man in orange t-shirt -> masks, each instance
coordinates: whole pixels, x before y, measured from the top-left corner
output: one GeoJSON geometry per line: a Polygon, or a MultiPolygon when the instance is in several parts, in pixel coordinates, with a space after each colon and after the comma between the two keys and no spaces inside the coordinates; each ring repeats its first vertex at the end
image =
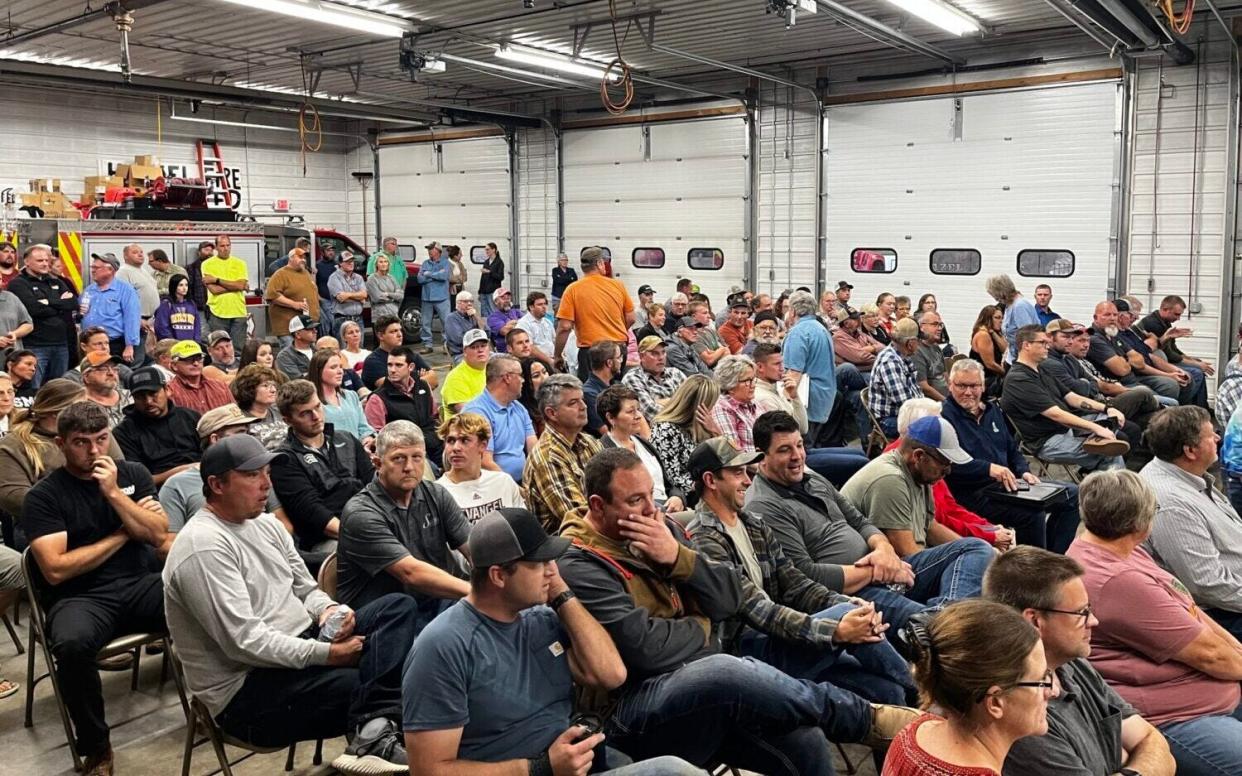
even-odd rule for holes
{"type": "Polygon", "coordinates": [[[578,376],[583,382],[590,376],[588,350],[592,344],[602,341],[613,341],[624,349],[628,342],[628,331],[635,319],[633,302],[622,282],[603,275],[604,257],[601,248],[593,247],[583,250],[581,257],[582,278],[566,288],[556,312],[557,324],[554,359],[560,369],[564,369],[563,352],[571,329],[575,332],[579,351],[578,376]]]}

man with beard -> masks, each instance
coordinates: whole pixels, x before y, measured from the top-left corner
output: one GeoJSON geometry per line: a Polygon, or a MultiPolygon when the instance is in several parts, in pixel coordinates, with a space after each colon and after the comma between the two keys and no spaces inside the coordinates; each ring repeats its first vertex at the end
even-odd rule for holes
{"type": "Polygon", "coordinates": [[[878,354],[885,346],[863,331],[861,321],[861,314],[855,311],[839,310],[837,318],[838,322],[838,330],[833,334],[834,354],[838,366],[845,363],[853,364],[863,376],[869,378],[869,373],[878,354]]]}
{"type": "MultiPolygon", "coordinates": [[[[1087,359],[1093,338],[1087,328],[1059,317],[1046,325],[1046,331],[1053,340],[1047,359],[1040,364],[1040,371],[1052,376],[1065,394],[1073,393],[1114,407],[1141,429],[1145,429],[1151,418],[1161,407],[1152,389],[1139,385],[1128,388],[1113,380],[1104,379],[1087,359]]],[[[1133,448],[1138,440],[1127,437],[1133,448]]]]}
{"type": "Polygon", "coordinates": [[[686,374],[679,369],[666,365],[666,344],[658,335],[650,335],[642,339],[638,344],[640,368],[628,370],[622,378],[622,383],[634,391],[638,398],[640,408],[648,422],[652,420],[675,390],[686,380],[686,374]]]}
{"type": "Polygon", "coordinates": [[[17,268],[17,249],[13,244],[6,242],[0,242],[0,288],[7,288],[10,282],[20,275],[17,268]]]}
{"type": "MultiPolygon", "coordinates": [[[[1105,378],[1113,379],[1128,387],[1140,385],[1140,368],[1144,365],[1141,355],[1133,351],[1119,338],[1118,309],[1113,301],[1103,301],[1096,305],[1093,316],[1093,326],[1088,330],[1091,335],[1091,342],[1087,358],[1105,378]]],[[[1162,395],[1161,405],[1176,405],[1176,398],[1169,398],[1162,395]]],[[[1155,392],[1159,393],[1155,385],[1147,385],[1155,392]]],[[[1177,392],[1175,383],[1172,392],[1175,397],[1177,392]]]]}
{"type": "Polygon", "coordinates": [[[754,349],[758,344],[780,345],[781,339],[780,322],[775,313],[769,309],[762,312],[757,313],[754,320],[750,338],[741,351],[743,355],[753,356],[754,349]]]}

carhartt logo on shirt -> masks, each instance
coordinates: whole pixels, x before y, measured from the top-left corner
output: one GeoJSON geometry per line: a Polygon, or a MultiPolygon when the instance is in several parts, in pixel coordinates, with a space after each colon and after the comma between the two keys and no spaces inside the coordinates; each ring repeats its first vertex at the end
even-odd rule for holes
{"type": "Polygon", "coordinates": [[[564,653],[564,649],[559,641],[554,641],[549,647],[549,651],[556,657],[560,657],[564,653]]]}

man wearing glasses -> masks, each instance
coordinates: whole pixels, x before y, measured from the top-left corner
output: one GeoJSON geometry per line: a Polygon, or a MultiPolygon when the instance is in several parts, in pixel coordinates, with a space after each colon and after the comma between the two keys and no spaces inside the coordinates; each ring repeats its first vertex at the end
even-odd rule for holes
{"type": "Polygon", "coordinates": [[[205,354],[198,342],[190,340],[183,340],[174,345],[170,351],[172,369],[174,376],[168,386],[169,395],[178,406],[193,410],[201,415],[212,409],[233,403],[233,397],[225,383],[205,377],[203,373],[205,354]]]}
{"type": "Polygon", "coordinates": [[[945,357],[940,345],[943,331],[943,323],[938,313],[929,311],[920,313],[916,317],[919,327],[919,344],[911,359],[915,368],[919,387],[925,396],[936,401],[943,401],[948,393],[945,376],[945,357]]]}
{"type": "Polygon", "coordinates": [[[1074,539],[1079,522],[1077,487],[1071,483],[1055,483],[1063,489],[1048,501],[1020,503],[1005,495],[1040,483],[1040,479],[1029,470],[1029,466],[1009,428],[1009,423],[1000,407],[983,401],[984,373],[982,365],[970,358],[953,364],[948,381],[949,397],[943,401],[942,417],[953,426],[963,447],[974,458],[970,463],[955,467],[945,479],[953,495],[963,506],[995,523],[1015,529],[1017,542],[1064,553],[1074,539]]]}
{"type": "Polygon", "coordinates": [[[1063,395],[1057,382],[1051,374],[1041,371],[1040,364],[1048,358],[1052,338],[1039,325],[1030,325],[1019,328],[1015,337],[1017,358],[1005,378],[1000,407],[1014,423],[1022,438],[1041,459],[1053,462],[1079,465],[1085,471],[1124,468],[1123,455],[1129,451],[1129,444],[1117,438],[1114,428],[1119,428],[1126,423],[1125,415],[1105,403],[1089,399],[1071,392],[1063,395]]]}
{"type": "Polygon", "coordinates": [[[1113,774],[1140,774],[1144,776],[1170,776],[1176,769],[1168,745],[1161,733],[1143,718],[1108,685],[1088,661],[1091,632],[1098,623],[1088,602],[1088,594],[1082,579],[1083,569],[1075,560],[1034,547],[1020,546],[996,559],[984,577],[984,597],[1017,609],[1039,632],[1056,691],[1047,703],[1048,733],[1017,740],[1004,763],[1003,776],[1042,776],[1053,773],[1074,776],[1105,776],[1113,774]]]}

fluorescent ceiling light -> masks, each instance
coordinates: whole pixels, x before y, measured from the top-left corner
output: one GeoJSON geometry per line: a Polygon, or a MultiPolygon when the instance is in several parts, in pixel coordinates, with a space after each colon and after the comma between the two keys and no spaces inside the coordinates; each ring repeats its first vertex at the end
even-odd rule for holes
{"type": "Polygon", "coordinates": [[[258,2],[251,0],[223,0],[255,10],[263,10],[321,23],[338,26],[358,32],[391,37],[399,37],[413,29],[409,22],[386,15],[317,0],[265,0],[258,2]]]}
{"type": "Polygon", "coordinates": [[[981,28],[977,21],[941,0],[886,0],[891,4],[937,27],[959,36],[979,32],[981,28]]]}
{"type": "Polygon", "coordinates": [[[601,79],[605,76],[606,69],[605,65],[554,53],[541,51],[511,44],[498,46],[496,56],[502,59],[586,77],[601,79]]]}

